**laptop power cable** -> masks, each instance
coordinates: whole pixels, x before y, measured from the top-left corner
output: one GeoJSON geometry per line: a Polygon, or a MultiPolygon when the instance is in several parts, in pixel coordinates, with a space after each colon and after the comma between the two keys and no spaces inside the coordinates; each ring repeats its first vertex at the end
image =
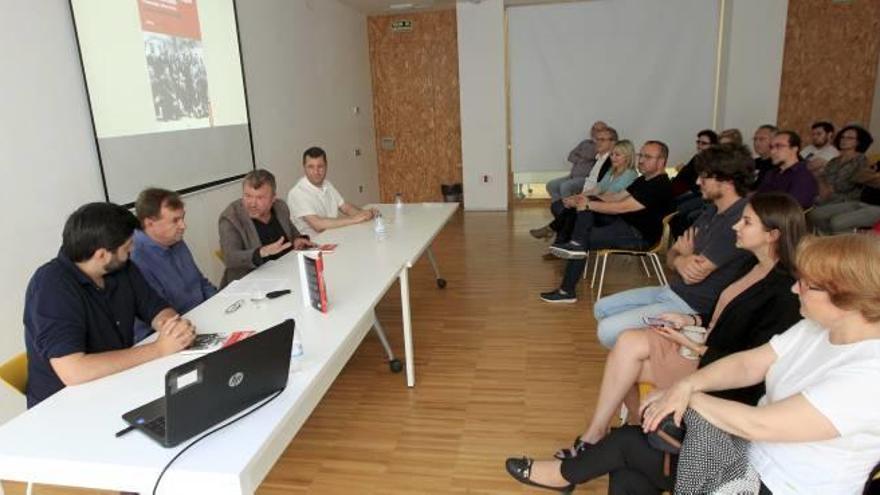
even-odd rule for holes
{"type": "Polygon", "coordinates": [[[282,393],[284,389],[282,389],[270,396],[261,403],[250,410],[238,416],[233,419],[214,428],[204,433],[191,442],[179,452],[164,466],[157,479],[152,490],[152,494],[156,495],[159,484],[165,473],[176,460],[189,449],[206,437],[246,417],[260,409],[274,400],[282,393]]]}

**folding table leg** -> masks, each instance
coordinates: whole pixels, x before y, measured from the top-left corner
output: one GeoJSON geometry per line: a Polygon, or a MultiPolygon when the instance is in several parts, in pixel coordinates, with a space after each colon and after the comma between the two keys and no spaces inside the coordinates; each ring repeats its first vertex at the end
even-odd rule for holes
{"type": "Polygon", "coordinates": [[[390,369],[394,373],[399,373],[402,369],[402,364],[399,359],[395,358],[395,357],[389,343],[384,329],[374,311],[374,318],[373,329],[380,341],[386,354],[390,369]]]}
{"type": "Polygon", "coordinates": [[[432,246],[429,246],[426,251],[429,261],[432,267],[435,274],[435,277],[438,288],[442,289],[446,287],[447,283],[445,279],[441,277],[437,263],[432,250],[432,246]]]}
{"type": "Polygon", "coordinates": [[[414,387],[414,369],[413,346],[411,317],[409,291],[408,272],[409,267],[405,265],[401,270],[399,275],[400,283],[403,330],[404,337],[405,363],[407,379],[407,386],[414,387]]]}

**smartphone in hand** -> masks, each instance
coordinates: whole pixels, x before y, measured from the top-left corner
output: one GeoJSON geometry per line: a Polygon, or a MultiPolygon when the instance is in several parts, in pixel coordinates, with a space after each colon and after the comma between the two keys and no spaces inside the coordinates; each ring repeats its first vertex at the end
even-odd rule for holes
{"type": "Polygon", "coordinates": [[[649,326],[660,327],[674,328],[674,325],[670,321],[659,318],[644,316],[646,317],[642,317],[642,322],[649,326]]]}

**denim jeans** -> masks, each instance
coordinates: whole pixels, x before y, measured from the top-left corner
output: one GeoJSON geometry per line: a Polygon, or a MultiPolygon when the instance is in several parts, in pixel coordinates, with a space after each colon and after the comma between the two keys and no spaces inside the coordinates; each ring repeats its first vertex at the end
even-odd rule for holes
{"type": "Polygon", "coordinates": [[[547,192],[551,195],[551,201],[557,201],[561,199],[581,192],[585,181],[585,177],[572,178],[567,176],[553,179],[547,182],[546,185],[547,192]]]}
{"type": "MultiPolygon", "coordinates": [[[[594,250],[610,248],[629,249],[644,249],[647,243],[641,236],[640,232],[618,216],[609,216],[605,220],[608,224],[601,226],[595,226],[596,214],[590,211],[577,212],[577,219],[572,238],[577,241],[587,250],[594,250]]],[[[560,288],[571,295],[575,294],[576,287],[586,266],[587,259],[572,259],[567,262],[560,288]]]]}
{"type": "Polygon", "coordinates": [[[689,314],[697,313],[686,302],[667,286],[656,286],[629,290],[605,297],[597,301],[594,307],[594,314],[598,323],[597,334],[601,344],[610,349],[614,345],[619,334],[628,329],[645,327],[641,317],[648,316],[652,317],[664,312],[675,312],[689,314]]]}

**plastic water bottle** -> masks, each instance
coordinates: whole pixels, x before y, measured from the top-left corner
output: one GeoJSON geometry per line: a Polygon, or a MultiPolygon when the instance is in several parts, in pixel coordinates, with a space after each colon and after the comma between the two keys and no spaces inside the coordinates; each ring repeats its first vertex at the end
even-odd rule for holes
{"type": "Polygon", "coordinates": [[[395,194],[395,205],[397,209],[398,209],[402,208],[404,203],[403,204],[402,194],[399,192],[395,194]]]}
{"type": "Polygon", "coordinates": [[[301,371],[302,366],[302,361],[304,354],[304,350],[301,341],[300,332],[294,332],[294,333],[291,351],[291,357],[292,361],[291,366],[291,372],[301,371]]]}
{"type": "Polygon", "coordinates": [[[374,227],[374,231],[378,234],[386,234],[386,228],[384,220],[380,213],[375,216],[374,227]]]}

